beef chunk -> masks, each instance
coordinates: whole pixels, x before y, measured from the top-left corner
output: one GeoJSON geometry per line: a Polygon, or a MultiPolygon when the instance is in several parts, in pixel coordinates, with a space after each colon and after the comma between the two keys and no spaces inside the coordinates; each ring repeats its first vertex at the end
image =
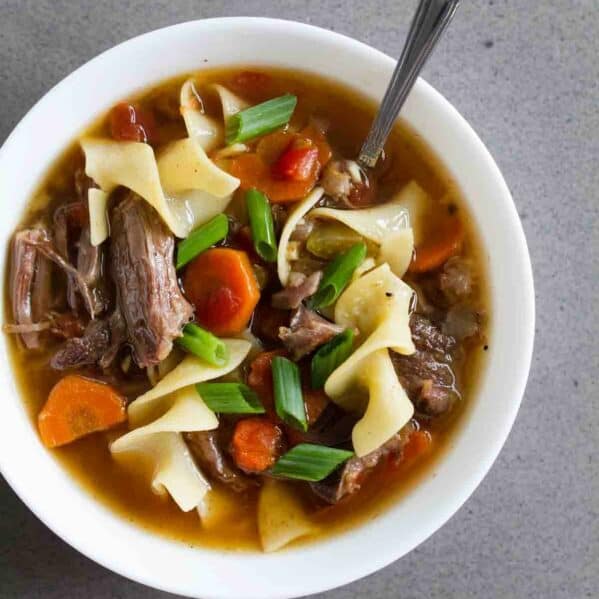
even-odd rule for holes
{"type": "Polygon", "coordinates": [[[174,239],[154,209],[146,202],[134,194],[130,194],[116,206],[113,212],[111,222],[110,267],[117,291],[117,305],[125,321],[128,341],[131,345],[134,359],[141,368],[158,363],[170,353],[173,339],[181,334],[181,329],[192,317],[192,307],[184,298],[179,287],[173,261],[174,239]]]}
{"type": "Polygon", "coordinates": [[[324,480],[316,483],[311,483],[311,487],[315,494],[327,502],[333,504],[345,497],[358,491],[366,479],[380,462],[389,456],[399,456],[409,437],[417,429],[414,423],[410,422],[383,445],[366,456],[360,457],[355,456],[349,459],[346,463],[324,480]]]}
{"type": "Polygon", "coordinates": [[[212,477],[231,487],[234,492],[242,492],[255,485],[255,481],[241,473],[232,463],[221,447],[219,436],[217,431],[185,432],[184,437],[191,452],[201,468],[206,470],[212,477]]]}
{"type": "Polygon", "coordinates": [[[373,203],[376,198],[374,179],[370,179],[367,173],[353,160],[331,160],[325,168],[320,182],[327,196],[349,208],[358,208],[367,206],[373,203]]]}
{"type": "Polygon", "coordinates": [[[321,345],[328,341],[333,337],[343,331],[343,328],[327,320],[320,316],[315,312],[300,305],[292,315],[289,327],[281,327],[279,330],[279,337],[290,352],[294,360],[297,360],[311,352],[321,345]]]}
{"type": "Polygon", "coordinates": [[[57,370],[62,370],[89,365],[99,364],[103,368],[108,368],[112,363],[125,339],[125,330],[123,318],[117,310],[108,318],[92,320],[87,326],[82,336],[69,338],[63,346],[57,350],[50,362],[51,367],[57,370]]]}
{"type": "Polygon", "coordinates": [[[439,287],[451,305],[452,304],[462,301],[466,298],[471,295],[473,288],[473,276],[470,262],[466,259],[460,256],[454,256],[445,263],[439,277],[439,287]]]}
{"type": "Polygon", "coordinates": [[[452,359],[452,353],[456,347],[456,342],[454,338],[441,332],[439,328],[430,321],[422,316],[413,313],[410,322],[412,336],[416,349],[414,354],[407,356],[393,353],[392,357],[399,379],[418,412],[431,417],[438,416],[447,411],[458,396],[455,386],[455,377],[451,367],[452,359]]]}
{"type": "Polygon", "coordinates": [[[289,281],[286,287],[282,290],[272,295],[272,307],[280,309],[297,309],[303,301],[314,294],[317,290],[322,278],[322,271],[317,271],[308,276],[301,273],[292,272],[289,277],[289,281]]]}

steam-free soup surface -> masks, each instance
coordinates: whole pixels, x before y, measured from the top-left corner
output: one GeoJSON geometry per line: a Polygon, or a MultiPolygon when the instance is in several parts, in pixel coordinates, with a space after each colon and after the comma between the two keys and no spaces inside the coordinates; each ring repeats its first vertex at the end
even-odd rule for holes
{"type": "MultiPolygon", "coordinates": [[[[449,447],[467,408],[475,399],[476,384],[489,341],[486,335],[488,309],[485,291],[484,258],[458,190],[441,165],[441,157],[435,157],[413,131],[399,121],[392,133],[379,164],[347,202],[327,194],[327,167],[321,164],[317,182],[325,187],[324,205],[339,209],[361,209],[385,203],[412,181],[429,196],[432,208],[421,223],[424,253],[441,244],[450,223],[457,219],[461,228],[460,246],[439,262],[422,270],[410,268],[402,279],[416,291],[411,324],[413,337],[441,335],[449,344],[426,349],[426,339],[416,342],[416,357],[392,356],[399,379],[416,408],[399,446],[360,474],[359,488],[329,502],[304,481],[283,482],[294,492],[316,529],[306,540],[341,531],[380,514],[431,471],[440,455],[449,447]],[[428,375],[436,369],[444,371],[439,380],[428,375]]],[[[153,467],[135,453],[114,459],[108,444],[128,431],[127,421],[106,431],[97,432],[50,450],[72,476],[98,500],[127,520],[165,536],[189,543],[235,549],[258,549],[260,545],[256,505],[267,473],[241,472],[255,483],[240,492],[207,474],[210,483],[227,501],[227,516],[212,527],[203,526],[195,510],[184,513],[168,495],[156,495],[149,486],[153,467]]],[[[252,105],[286,94],[297,95],[297,104],[288,127],[293,131],[304,131],[306,126],[320,127],[342,174],[346,159],[355,159],[373,118],[375,106],[357,92],[307,73],[266,69],[205,70],[192,75],[206,115],[222,121],[220,101],[208,84],[219,83],[252,105]]],[[[55,370],[49,362],[66,341],[44,330],[38,349],[27,349],[17,335],[13,335],[13,369],[34,425],[54,385],[70,372],[110,383],[129,403],[152,386],[145,368],[138,366],[126,343],[120,348],[117,361],[107,370],[93,364],[69,370],[55,370]]],[[[285,311],[286,322],[281,322],[281,309],[273,314],[270,298],[282,289],[274,267],[253,253],[246,206],[246,187],[242,183],[226,210],[232,224],[224,246],[249,254],[261,291],[260,299],[249,326],[265,351],[291,351],[277,336],[278,328],[289,324],[289,311],[285,311]]],[[[172,141],[186,138],[187,132],[180,111],[180,90],[188,76],[177,78],[124,101],[134,108],[157,155],[172,141]]],[[[78,141],[64,153],[41,184],[22,223],[22,229],[41,222],[54,227],[56,210],[63,204],[77,201],[79,190],[76,183],[85,162],[78,141]]],[[[106,138],[131,135],[131,122],[120,107],[89,128],[85,135],[106,138]]],[[[317,235],[298,249],[296,268],[306,276],[329,263],[323,256],[309,253],[318,239],[317,235]]],[[[221,168],[239,176],[234,156],[217,156],[218,149],[208,153],[221,168]]],[[[108,303],[113,302],[114,283],[109,276],[108,249],[101,265],[108,303]]],[[[278,456],[298,442],[297,433],[280,421],[283,441],[278,456]]],[[[66,277],[55,267],[51,293],[66,295],[66,277]]],[[[283,223],[296,202],[273,203],[275,219],[283,223]]],[[[265,151],[272,166],[288,147],[288,139],[265,151]]],[[[183,295],[194,307],[198,323],[197,306],[185,281],[187,270],[177,271],[183,295]]],[[[257,351],[253,350],[235,376],[246,383],[257,351]]],[[[309,370],[314,349],[296,360],[304,374],[309,370]]],[[[320,390],[317,410],[337,410],[320,390]]],[[[109,211],[125,200],[122,188],[110,196],[109,211]]],[[[221,426],[235,428],[240,416],[221,417],[221,426]]],[[[8,285],[6,322],[15,322],[8,285]]],[[[230,432],[222,449],[232,467],[230,432]]],[[[324,221],[317,221],[325,235],[340,231],[324,221]]],[[[247,142],[252,154],[261,138],[247,142]]],[[[87,321],[81,300],[78,315],[87,321]]],[[[68,311],[64,300],[58,312],[68,311]]],[[[8,267],[7,279],[14,275],[8,267]]],[[[331,312],[321,312],[330,320],[331,312]]]]}

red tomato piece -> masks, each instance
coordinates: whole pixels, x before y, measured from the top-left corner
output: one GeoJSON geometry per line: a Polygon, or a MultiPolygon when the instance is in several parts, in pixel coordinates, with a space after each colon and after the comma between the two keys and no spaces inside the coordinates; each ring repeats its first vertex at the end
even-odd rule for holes
{"type": "Polygon", "coordinates": [[[110,114],[110,124],[111,134],[114,139],[120,141],[131,141],[149,143],[155,135],[155,122],[152,114],[140,108],[125,102],[116,105],[112,110],[110,114]]]}
{"type": "Polygon", "coordinates": [[[311,140],[304,138],[297,138],[290,143],[272,167],[272,176],[275,178],[290,181],[305,181],[312,177],[319,155],[319,150],[311,140]]]}

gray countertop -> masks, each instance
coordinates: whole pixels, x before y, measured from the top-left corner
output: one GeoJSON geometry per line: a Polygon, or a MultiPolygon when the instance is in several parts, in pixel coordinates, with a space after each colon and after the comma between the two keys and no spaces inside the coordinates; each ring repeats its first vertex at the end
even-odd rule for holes
{"type": "MultiPolygon", "coordinates": [[[[454,22],[424,76],[449,99],[474,127],[498,162],[513,193],[531,250],[537,297],[537,334],[531,376],[518,419],[501,455],[480,487],[450,522],[409,555],[380,572],[351,585],[323,595],[326,599],[385,598],[597,597],[599,593],[599,470],[598,345],[599,155],[599,6],[596,0],[465,0],[454,22]]],[[[246,14],[296,19],[348,34],[397,57],[416,1],[288,0],[150,1],[0,0],[0,142],[41,95],[81,63],[120,41],[149,30],[189,19],[246,14]]],[[[40,523],[0,478],[0,596],[4,598],[107,598],[168,597],[111,573],[75,552],[40,523]]]]}

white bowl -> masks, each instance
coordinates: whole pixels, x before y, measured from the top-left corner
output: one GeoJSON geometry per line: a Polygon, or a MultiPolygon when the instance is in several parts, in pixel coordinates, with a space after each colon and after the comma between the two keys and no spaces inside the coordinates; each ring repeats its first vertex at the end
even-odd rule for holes
{"type": "MultiPolygon", "coordinates": [[[[522,227],[505,181],[485,146],[458,112],[432,87],[419,79],[401,113],[439,156],[460,186],[483,239],[490,277],[492,313],[488,365],[473,405],[451,448],[414,490],[378,518],[341,535],[275,554],[230,553],[188,546],[153,535],[122,520],[80,488],[40,442],[19,397],[9,365],[5,338],[0,341],[0,378],[3,388],[0,446],[0,470],[14,490],[42,521],[72,546],[104,566],[141,583],[180,594],[204,598],[293,597],[322,591],[353,581],[387,565],[416,547],[450,518],[481,482],[505,442],[519,407],[530,366],[534,331],[534,298],[531,266],[522,227]]],[[[74,72],[45,95],[19,123],[0,151],[0,237],[4,264],[7,243],[41,177],[63,149],[99,115],[120,99],[169,77],[205,67],[242,64],[275,65],[301,69],[332,77],[380,100],[395,64],[393,59],[361,43],[335,33],[299,23],[271,19],[225,18],[184,23],[142,35],[103,53],[74,72]]]]}

